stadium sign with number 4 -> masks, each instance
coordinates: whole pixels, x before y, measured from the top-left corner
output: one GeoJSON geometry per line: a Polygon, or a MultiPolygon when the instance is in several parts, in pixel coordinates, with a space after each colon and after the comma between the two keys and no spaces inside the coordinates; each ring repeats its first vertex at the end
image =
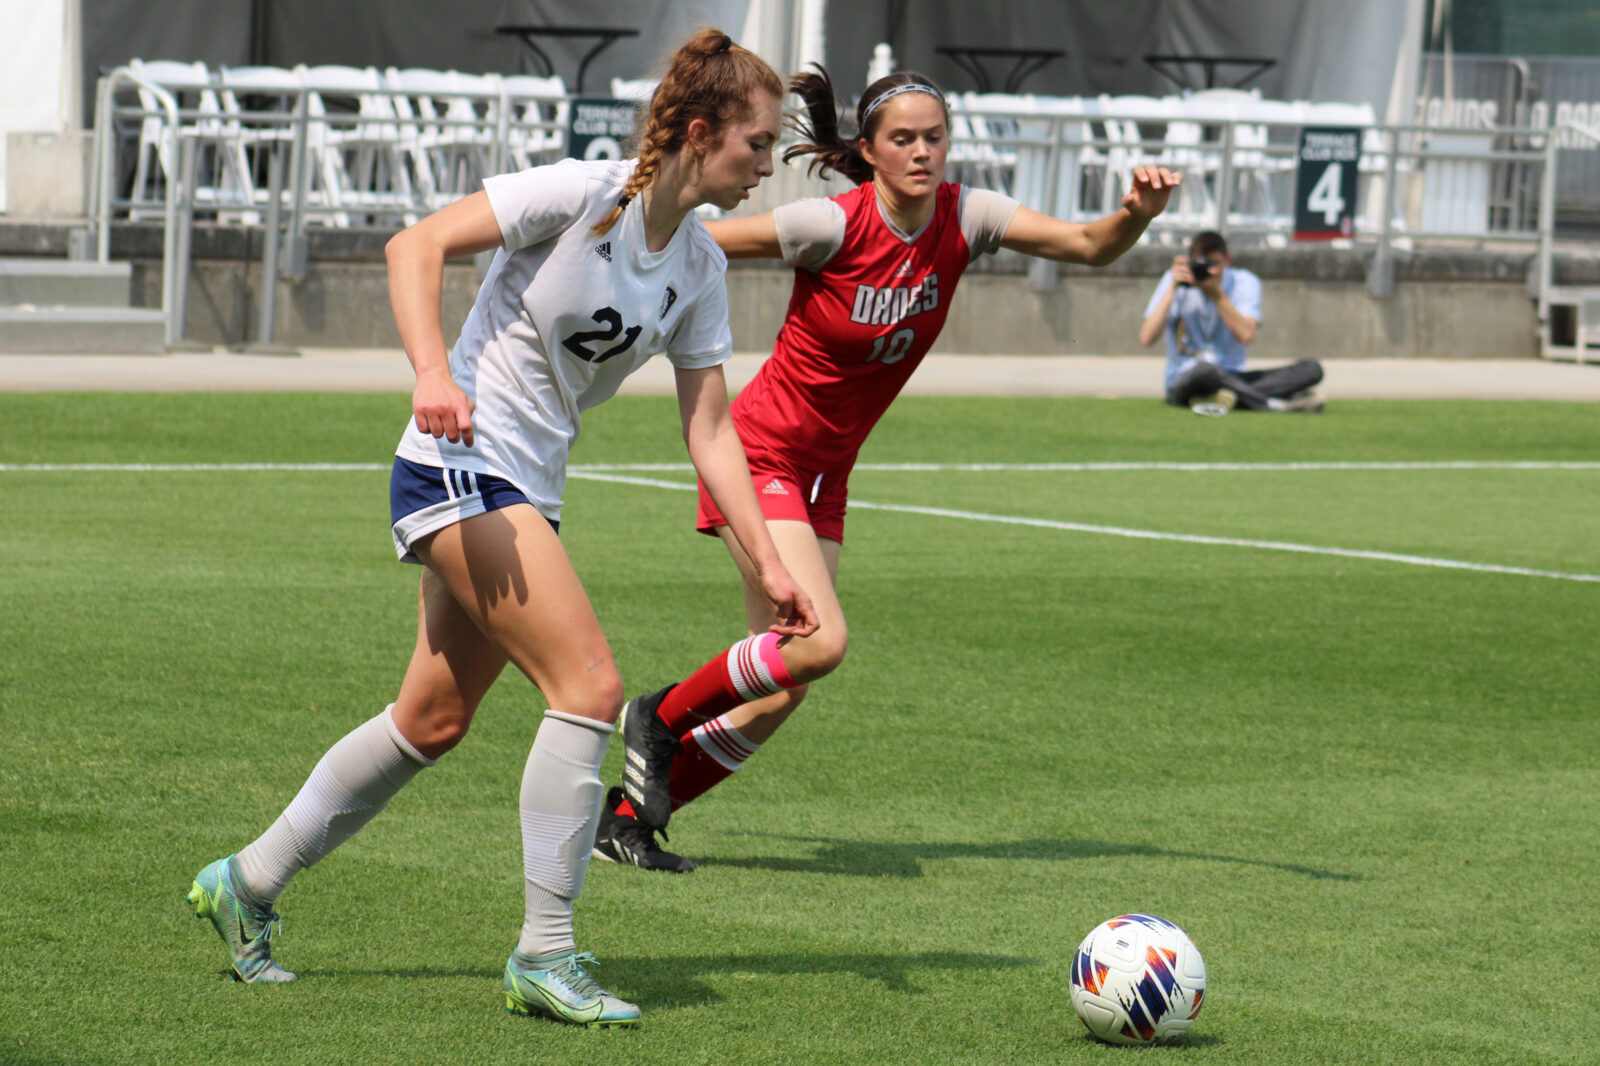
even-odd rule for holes
{"type": "Polygon", "coordinates": [[[1352,237],[1357,193],[1357,181],[1361,150],[1362,129],[1356,127],[1308,127],[1301,130],[1297,158],[1294,240],[1327,240],[1352,237]]]}

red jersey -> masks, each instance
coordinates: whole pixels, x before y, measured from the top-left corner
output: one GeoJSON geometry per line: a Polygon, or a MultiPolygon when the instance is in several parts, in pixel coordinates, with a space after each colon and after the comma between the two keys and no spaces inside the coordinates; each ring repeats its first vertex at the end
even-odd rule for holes
{"type": "Polygon", "coordinates": [[[801,469],[835,473],[848,472],[868,434],[923,359],[943,328],[955,287],[971,259],[959,219],[960,185],[944,182],[937,188],[934,214],[913,243],[896,236],[881,216],[872,183],[832,198],[845,212],[845,237],[837,252],[817,271],[797,267],[791,300],[771,357],[732,404],[733,418],[748,453],[770,453],[801,469]]]}

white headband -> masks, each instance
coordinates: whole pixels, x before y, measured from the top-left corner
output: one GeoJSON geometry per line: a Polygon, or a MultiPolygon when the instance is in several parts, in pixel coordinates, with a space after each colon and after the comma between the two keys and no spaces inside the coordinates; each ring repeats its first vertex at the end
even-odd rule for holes
{"type": "Polygon", "coordinates": [[[861,124],[864,126],[874,111],[888,99],[902,93],[916,91],[926,93],[943,102],[942,94],[934,87],[920,83],[907,83],[892,88],[879,95],[866,110],[862,116],[861,124]]]}

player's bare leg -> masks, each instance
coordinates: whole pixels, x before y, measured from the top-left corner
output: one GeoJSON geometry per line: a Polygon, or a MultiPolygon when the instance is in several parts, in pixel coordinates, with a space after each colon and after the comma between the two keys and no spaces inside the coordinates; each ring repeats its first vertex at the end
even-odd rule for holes
{"type": "MultiPolygon", "coordinates": [[[[702,717],[677,731],[657,713],[672,688],[630,701],[623,728],[629,743],[623,790],[608,798],[595,851],[600,857],[653,870],[683,872],[693,869],[692,861],[662,849],[654,838],[664,832],[668,815],[735,773],[803,700],[808,687],[803,682],[755,700],[740,702],[730,695],[716,696],[730,705],[725,713],[712,701],[713,716],[707,718],[700,703],[694,711],[702,717]],[[640,813],[637,794],[653,795],[656,814],[640,813]]],[[[825,675],[842,661],[848,642],[846,624],[834,590],[841,545],[817,537],[809,524],[796,521],[769,521],[767,525],[787,569],[811,596],[821,625],[810,637],[774,641],[785,672],[801,682],[825,675]]],[[[775,618],[749,560],[726,528],[719,531],[743,574],[747,615],[752,641],[766,634],[775,618]]],[[[717,673],[717,659],[696,674],[717,673]]]]}
{"type": "MultiPolygon", "coordinates": [[[[531,506],[514,506],[478,516],[442,530],[419,549],[419,554],[469,621],[495,643],[544,693],[549,705],[525,767],[520,804],[524,849],[525,923],[502,980],[507,1010],[521,1014],[542,1014],[566,1022],[591,1026],[630,1026],[639,1023],[639,1008],[605,992],[585,969],[594,958],[576,951],[572,930],[573,901],[582,893],[604,790],[598,772],[622,702],[623,689],[609,648],[587,596],[555,532],[531,506]]],[[[453,725],[436,712],[416,723],[436,743],[454,743],[453,725]]]]}
{"type": "MultiPolygon", "coordinates": [[[[791,639],[781,650],[792,675],[804,683],[774,695],[737,706],[722,717],[752,743],[758,745],[769,739],[806,697],[809,682],[826,675],[842,662],[849,644],[846,622],[835,591],[842,547],[837,541],[817,537],[809,524],[795,521],[768,521],[768,527],[786,568],[812,597],[821,624],[811,637],[791,639]]],[[[717,529],[744,578],[744,601],[751,634],[765,632],[775,618],[763,595],[751,561],[725,526],[717,529]]]]}

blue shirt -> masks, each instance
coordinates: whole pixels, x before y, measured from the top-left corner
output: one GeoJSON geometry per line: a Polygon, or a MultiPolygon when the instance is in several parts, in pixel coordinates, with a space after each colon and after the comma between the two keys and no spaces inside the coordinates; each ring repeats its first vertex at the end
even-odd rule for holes
{"type": "MultiPolygon", "coordinates": [[[[1167,352],[1164,383],[1168,389],[1180,374],[1202,356],[1222,368],[1236,371],[1245,369],[1246,348],[1229,330],[1215,304],[1195,286],[1185,286],[1174,295],[1164,330],[1167,352]],[[1181,339],[1177,328],[1181,321],[1183,327],[1181,339]]],[[[1241,314],[1259,322],[1261,318],[1261,283],[1258,276],[1246,269],[1230,266],[1223,269],[1221,284],[1223,292],[1241,314]]],[[[1173,275],[1169,269],[1161,279],[1145,310],[1145,318],[1154,312],[1160,301],[1173,284],[1173,275]]]]}

